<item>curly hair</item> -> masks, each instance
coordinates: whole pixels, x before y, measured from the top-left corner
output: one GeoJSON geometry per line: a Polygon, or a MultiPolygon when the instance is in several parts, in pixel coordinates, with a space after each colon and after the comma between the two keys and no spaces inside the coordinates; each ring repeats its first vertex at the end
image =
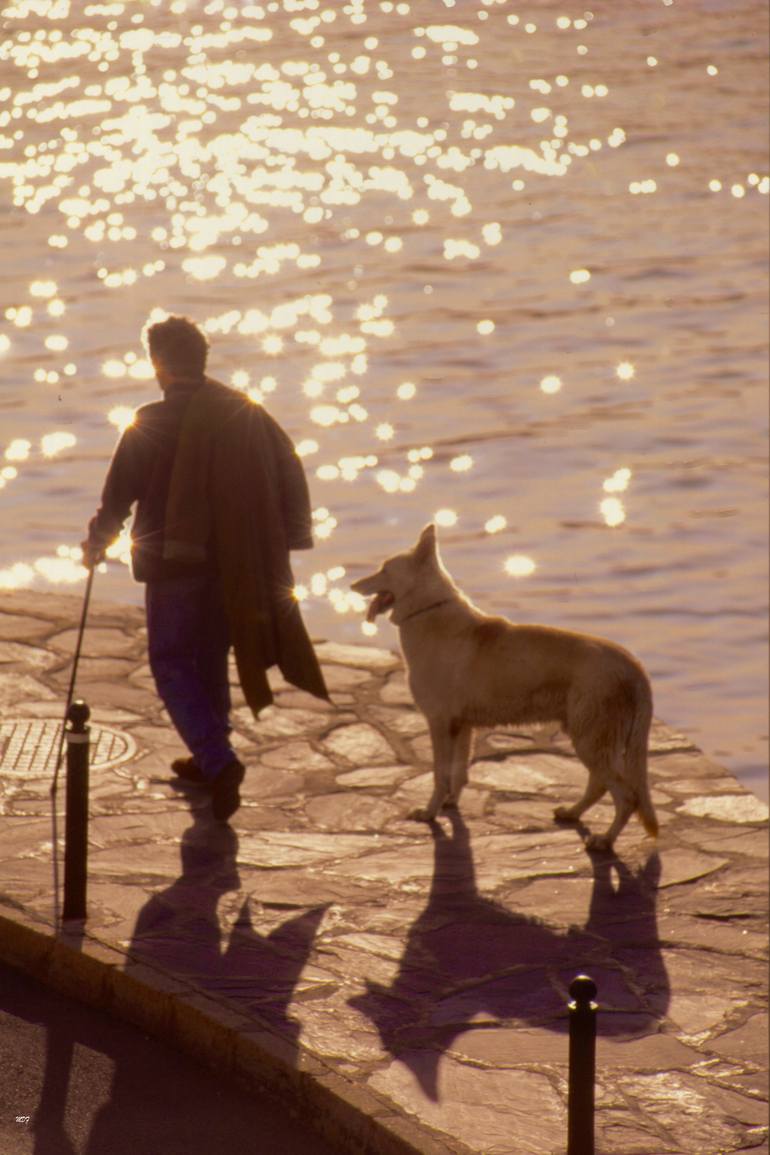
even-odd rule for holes
{"type": "Polygon", "coordinates": [[[206,336],[189,318],[171,315],[162,321],[152,324],[146,329],[145,338],[151,359],[161,362],[166,369],[174,373],[189,376],[200,376],[205,368],[209,345],[206,336]]]}

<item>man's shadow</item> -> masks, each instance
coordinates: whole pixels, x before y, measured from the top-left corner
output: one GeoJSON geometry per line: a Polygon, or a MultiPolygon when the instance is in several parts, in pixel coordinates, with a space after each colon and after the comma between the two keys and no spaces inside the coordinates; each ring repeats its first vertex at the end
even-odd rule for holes
{"type": "MultiPolygon", "coordinates": [[[[193,822],[181,839],[181,874],[171,885],[152,896],[138,914],[128,952],[127,974],[140,963],[159,969],[221,999],[242,1012],[256,1014],[258,1024],[267,1024],[287,1042],[286,1053],[296,1055],[301,1026],[289,1013],[293,992],[313,945],[325,907],[317,907],[288,920],[264,936],[253,929],[248,898],[243,901],[231,931],[223,933],[220,906],[225,896],[241,889],[237,834],[228,826],[215,822],[207,812],[193,810],[193,822]]],[[[154,1096],[153,1120],[159,1120],[158,1097],[165,1093],[162,1085],[144,1088],[138,1078],[137,1065],[130,1054],[114,1053],[115,1064],[109,1099],[96,1114],[86,1149],[89,1155],[111,1155],[115,1151],[147,1150],[147,1122],[142,1113],[142,1101],[154,1096]],[[126,1128],[135,1141],[126,1141],[126,1128]]],[[[172,1147],[196,1152],[239,1149],[244,1139],[234,1120],[196,1115],[197,1122],[189,1121],[184,1110],[171,1104],[163,1123],[167,1133],[151,1137],[153,1152],[172,1147]]],[[[255,1104],[255,1126],[264,1125],[264,1110],[255,1104]]]]}
{"type": "Polygon", "coordinates": [[[265,1021],[296,1049],[301,1027],[289,1012],[294,989],[306,965],[326,906],[318,906],[292,917],[264,936],[253,928],[248,897],[242,903],[229,935],[223,935],[219,907],[224,896],[241,888],[237,859],[239,841],[233,828],[213,821],[208,814],[193,813],[194,823],[184,833],[181,842],[181,875],[167,888],[153,895],[138,914],[128,953],[132,961],[149,964],[225,1000],[234,1008],[265,1021]]]}
{"type": "Polygon", "coordinates": [[[599,1035],[628,1039],[655,1032],[668,1007],[670,991],[656,926],[656,889],[660,874],[660,857],[653,851],[637,874],[615,856],[592,856],[593,887],[585,925],[559,930],[534,917],[507,908],[478,894],[469,832],[458,811],[449,814],[453,833],[450,838],[437,822],[432,825],[436,861],[428,903],[410,929],[397,976],[389,987],[368,981],[366,993],[350,999],[350,1004],[375,1022],[386,1050],[407,1064],[419,1052],[412,1069],[427,1096],[438,1102],[438,1069],[441,1056],[465,1030],[503,1025],[536,1027],[557,1032],[568,1031],[568,985],[577,974],[587,971],[598,985],[599,1035]],[[644,977],[628,979],[635,959],[643,960],[644,977]]]}

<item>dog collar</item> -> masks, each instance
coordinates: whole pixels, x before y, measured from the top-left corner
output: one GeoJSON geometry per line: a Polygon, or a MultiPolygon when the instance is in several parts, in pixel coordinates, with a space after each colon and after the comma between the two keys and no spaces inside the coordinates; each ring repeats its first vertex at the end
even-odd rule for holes
{"type": "Polygon", "coordinates": [[[404,618],[398,624],[400,625],[414,617],[432,610],[448,603],[451,599],[447,598],[412,612],[404,618]]]}

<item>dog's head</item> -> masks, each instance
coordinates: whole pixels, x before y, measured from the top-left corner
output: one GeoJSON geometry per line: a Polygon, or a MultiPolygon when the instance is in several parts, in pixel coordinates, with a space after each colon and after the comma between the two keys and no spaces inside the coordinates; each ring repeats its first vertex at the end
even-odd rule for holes
{"type": "Polygon", "coordinates": [[[373,622],[377,615],[391,610],[414,589],[424,576],[427,566],[436,562],[437,554],[436,532],[434,524],[429,524],[422,532],[415,547],[387,559],[377,572],[357,580],[350,587],[354,592],[367,596],[373,595],[367,614],[367,621],[373,622]]]}

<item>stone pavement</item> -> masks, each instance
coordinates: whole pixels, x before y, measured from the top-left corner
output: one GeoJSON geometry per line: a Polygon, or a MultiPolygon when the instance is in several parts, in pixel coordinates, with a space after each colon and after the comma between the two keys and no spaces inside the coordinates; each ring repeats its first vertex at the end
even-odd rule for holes
{"type": "MultiPolygon", "coordinates": [[[[552,807],[578,793],[585,774],[564,738],[545,729],[483,731],[460,813],[432,829],[403,817],[429,791],[429,747],[424,720],[411,703],[399,658],[384,649],[318,643],[334,706],[314,700],[275,679],[276,702],[256,723],[235,688],[235,743],[248,766],[243,805],[227,828],[211,821],[206,793],[175,781],[167,765],[182,750],[152,690],[141,608],[92,603],[77,686],[92,710],[88,920],[57,931],[51,839],[63,837],[64,781],[58,791],[58,820],[51,815],[49,754],[63,709],[81,602],[77,596],[12,591],[0,598],[0,956],[91,1002],[100,1004],[214,1063],[285,1093],[319,1128],[350,1152],[549,1155],[566,1151],[566,989],[576,973],[587,971],[598,985],[597,1150],[602,1155],[701,1155],[767,1150],[767,808],[681,735],[656,722],[651,741],[651,779],[662,832],[654,845],[632,819],[611,857],[586,855],[579,830],[552,825],[552,807]]],[[[609,819],[601,805],[587,816],[595,828],[609,819]]]]}

